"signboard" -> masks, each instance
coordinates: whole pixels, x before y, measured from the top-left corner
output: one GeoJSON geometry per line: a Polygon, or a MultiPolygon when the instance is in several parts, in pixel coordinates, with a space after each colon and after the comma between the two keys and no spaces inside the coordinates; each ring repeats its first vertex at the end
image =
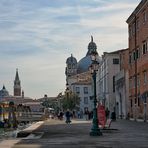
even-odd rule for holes
{"type": "Polygon", "coordinates": [[[98,125],[101,125],[104,129],[106,121],[105,108],[103,105],[99,105],[97,108],[98,121],[98,125]]]}

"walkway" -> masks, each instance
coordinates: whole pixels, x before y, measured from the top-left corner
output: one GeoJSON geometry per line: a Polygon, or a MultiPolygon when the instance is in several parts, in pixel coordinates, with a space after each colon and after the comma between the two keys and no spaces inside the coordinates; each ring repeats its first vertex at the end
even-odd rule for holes
{"type": "Polygon", "coordinates": [[[28,137],[28,139],[22,139],[16,138],[18,139],[4,141],[0,143],[0,147],[8,147],[8,143],[12,143],[14,144],[13,148],[48,148],[46,147],[53,148],[133,148],[148,148],[148,123],[138,122],[133,121],[121,120],[112,123],[111,128],[117,129],[119,130],[104,130],[103,132],[103,136],[97,137],[93,137],[89,136],[89,132],[91,128],[91,122],[89,121],[73,121],[72,124],[65,124],[64,121],[52,120],[48,120],[33,132],[32,136],[28,137]]]}

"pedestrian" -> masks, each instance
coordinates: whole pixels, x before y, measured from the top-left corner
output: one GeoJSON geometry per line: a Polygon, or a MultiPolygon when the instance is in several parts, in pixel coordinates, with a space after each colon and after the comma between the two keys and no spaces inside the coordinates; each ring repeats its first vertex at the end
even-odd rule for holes
{"type": "Polygon", "coordinates": [[[63,113],[64,112],[60,111],[59,119],[62,120],[63,120],[63,113]]]}
{"type": "Polygon", "coordinates": [[[111,119],[114,121],[116,121],[116,114],[114,110],[111,115],[111,119]]]}
{"type": "Polygon", "coordinates": [[[109,117],[110,112],[108,108],[107,107],[105,111],[106,119],[110,118],[109,117]]]}
{"type": "Polygon", "coordinates": [[[83,110],[80,110],[80,117],[82,120],[83,116],[83,110]]]}
{"type": "Polygon", "coordinates": [[[72,118],[76,118],[75,111],[73,110],[72,114],[72,118]]]}
{"type": "Polygon", "coordinates": [[[77,114],[78,119],[80,119],[81,118],[80,113],[80,111],[78,111],[77,114]]]}
{"type": "Polygon", "coordinates": [[[65,114],[66,118],[66,123],[68,123],[66,124],[71,123],[70,116],[71,118],[71,112],[69,110],[68,108],[65,114]]]}
{"type": "Polygon", "coordinates": [[[87,120],[89,119],[89,112],[87,108],[84,113],[86,121],[87,120]]]}

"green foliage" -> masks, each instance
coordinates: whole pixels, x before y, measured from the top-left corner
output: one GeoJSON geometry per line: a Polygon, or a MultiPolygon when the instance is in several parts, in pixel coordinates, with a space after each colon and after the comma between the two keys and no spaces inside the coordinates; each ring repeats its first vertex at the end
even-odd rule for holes
{"type": "Polygon", "coordinates": [[[69,110],[77,109],[77,107],[78,107],[80,103],[80,98],[77,96],[78,95],[71,92],[70,93],[66,93],[64,97],[63,96],[62,105],[64,110],[71,109],[69,110]]]}
{"type": "Polygon", "coordinates": [[[49,107],[52,108],[56,109],[57,107],[57,103],[54,101],[52,101],[48,99],[44,101],[43,100],[42,104],[44,107],[49,108],[49,107]]]}

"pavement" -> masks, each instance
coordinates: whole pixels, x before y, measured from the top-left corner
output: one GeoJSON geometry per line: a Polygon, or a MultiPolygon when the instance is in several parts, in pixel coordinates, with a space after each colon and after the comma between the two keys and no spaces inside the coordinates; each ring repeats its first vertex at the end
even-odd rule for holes
{"type": "Polygon", "coordinates": [[[77,120],[73,120],[71,124],[67,124],[66,125],[64,121],[54,120],[50,119],[45,121],[41,125],[36,127],[35,129],[31,130],[31,126],[28,132],[32,133],[30,135],[24,138],[20,138],[10,139],[5,140],[0,143],[0,148],[133,148],[148,148],[148,123],[132,121],[128,120],[117,120],[116,122],[112,122],[111,125],[110,129],[106,130],[102,130],[103,135],[94,137],[90,136],[89,134],[91,127],[92,126],[91,121],[77,120]]]}

